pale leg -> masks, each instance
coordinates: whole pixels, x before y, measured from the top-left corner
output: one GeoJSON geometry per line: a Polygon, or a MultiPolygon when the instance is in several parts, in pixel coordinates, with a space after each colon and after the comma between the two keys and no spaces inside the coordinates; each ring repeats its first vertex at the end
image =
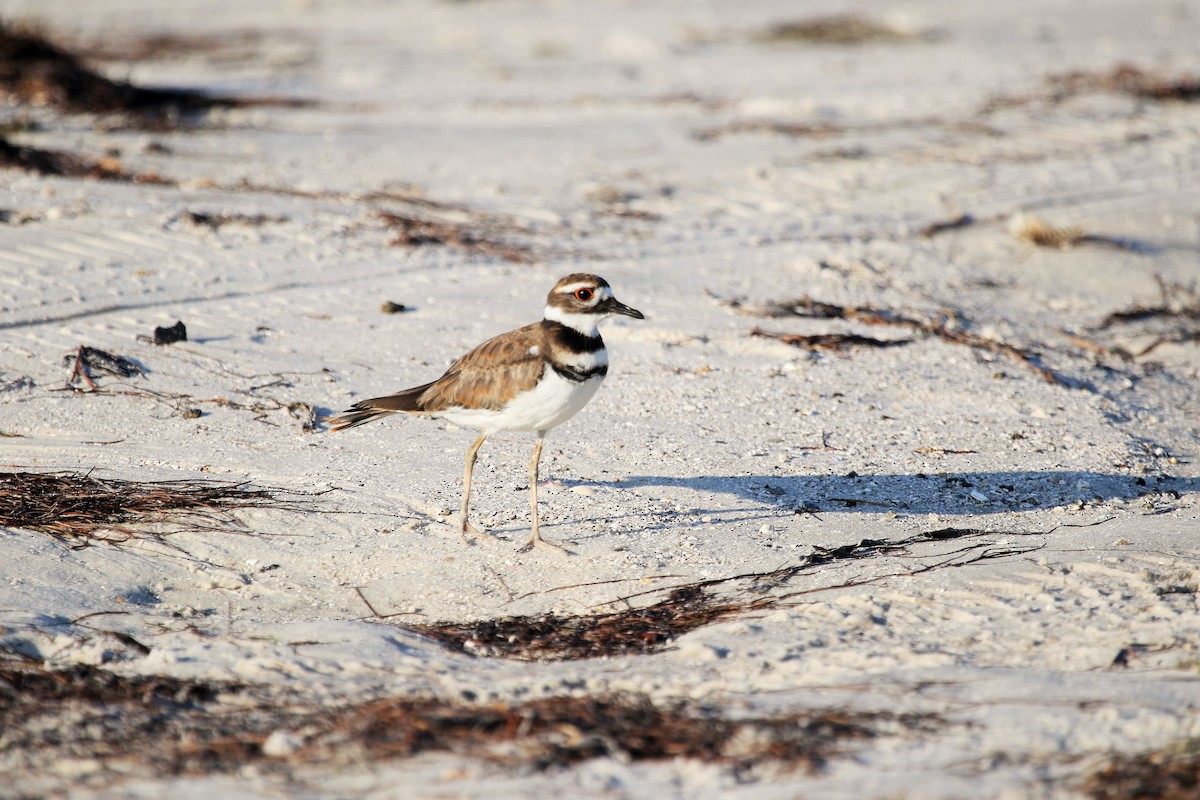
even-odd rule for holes
{"type": "Polygon", "coordinates": [[[468,512],[473,470],[477,457],[477,453],[487,438],[486,434],[481,434],[468,449],[466,455],[463,492],[460,516],[462,537],[466,540],[468,534],[478,534],[478,530],[468,522],[468,512]]]}
{"type": "Polygon", "coordinates": [[[537,488],[540,458],[546,431],[537,431],[537,438],[532,459],[529,464],[528,477],[529,481],[532,529],[531,537],[528,543],[521,549],[526,552],[536,546],[548,548],[566,554],[567,551],[557,545],[547,542],[540,537],[537,498],[537,488]]]}

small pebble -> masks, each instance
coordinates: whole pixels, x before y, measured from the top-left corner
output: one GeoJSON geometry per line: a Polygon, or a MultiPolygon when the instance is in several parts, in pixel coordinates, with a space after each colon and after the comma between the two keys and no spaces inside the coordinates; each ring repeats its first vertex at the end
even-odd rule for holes
{"type": "Polygon", "coordinates": [[[304,745],[303,738],[294,733],[280,729],[276,729],[263,742],[261,748],[263,755],[272,758],[279,758],[292,755],[304,745]]]}

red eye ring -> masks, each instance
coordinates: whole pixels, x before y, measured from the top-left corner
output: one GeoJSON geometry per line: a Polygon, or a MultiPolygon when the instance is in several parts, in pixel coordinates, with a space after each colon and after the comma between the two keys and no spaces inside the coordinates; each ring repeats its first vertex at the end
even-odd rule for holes
{"type": "Polygon", "coordinates": [[[574,293],[574,297],[581,302],[587,302],[591,300],[594,294],[593,290],[589,288],[579,288],[574,293]]]}

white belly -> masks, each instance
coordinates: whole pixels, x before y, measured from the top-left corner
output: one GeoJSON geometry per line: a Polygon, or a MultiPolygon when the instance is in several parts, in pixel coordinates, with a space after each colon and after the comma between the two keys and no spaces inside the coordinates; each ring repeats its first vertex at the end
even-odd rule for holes
{"type": "Polygon", "coordinates": [[[584,407],[595,394],[604,378],[598,375],[581,383],[568,380],[548,367],[541,380],[534,389],[511,400],[506,407],[498,411],[460,408],[446,410],[436,414],[456,424],[476,429],[486,434],[501,431],[544,431],[563,423],[584,407]]]}

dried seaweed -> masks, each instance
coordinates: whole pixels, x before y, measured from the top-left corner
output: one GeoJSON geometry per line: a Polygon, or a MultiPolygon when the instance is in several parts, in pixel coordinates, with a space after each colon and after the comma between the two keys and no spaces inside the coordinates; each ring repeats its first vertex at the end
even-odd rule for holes
{"type": "Polygon", "coordinates": [[[143,88],[121,81],[113,81],[86,67],[78,56],[53,43],[39,33],[0,22],[0,91],[5,93],[10,103],[52,107],[64,113],[121,114],[142,125],[177,126],[184,116],[214,108],[262,105],[305,105],[303,101],[275,98],[238,98],[209,94],[198,90],[143,88]]]}
{"type": "Polygon", "coordinates": [[[66,152],[13,144],[4,137],[0,135],[0,168],[13,168],[40,175],[128,182],[158,185],[174,185],[173,181],[164,178],[155,173],[134,173],[125,170],[117,159],[109,157],[96,160],[66,152]]]}
{"type": "Polygon", "coordinates": [[[925,238],[930,238],[947,231],[956,230],[972,226],[980,222],[977,218],[970,214],[965,213],[949,219],[932,222],[927,224],[920,229],[920,235],[925,238]]]}
{"type": "Polygon", "coordinates": [[[773,24],[757,34],[754,40],[768,44],[808,44],[853,45],[882,42],[904,42],[932,38],[933,34],[908,31],[855,14],[840,14],[773,24]]]}
{"type": "Polygon", "coordinates": [[[84,345],[80,345],[75,352],[64,355],[62,364],[71,366],[72,370],[66,382],[67,387],[73,386],[76,380],[81,379],[92,390],[98,389],[93,376],[96,372],[101,372],[118,377],[127,378],[146,375],[143,368],[135,362],[125,357],[112,354],[106,351],[84,345]]]}
{"type": "Polygon", "coordinates": [[[793,334],[770,332],[755,326],[749,335],[776,339],[790,345],[813,350],[823,350],[839,352],[856,347],[884,348],[909,344],[915,340],[909,339],[895,339],[887,340],[846,333],[824,334],[793,334]]]}
{"type": "MultiPolygon", "coordinates": [[[[572,660],[658,652],[670,646],[676,638],[700,627],[741,615],[775,607],[795,593],[770,594],[797,576],[831,563],[901,553],[912,544],[982,536],[988,532],[973,529],[949,528],[918,534],[899,541],[867,540],[834,548],[814,547],[813,552],[799,562],[769,572],[747,573],[672,587],[666,598],[650,605],[589,615],[563,615],[552,613],[530,616],[514,616],[465,622],[446,622],[404,626],[445,644],[454,650],[478,656],[530,661],[572,660]],[[722,597],[711,590],[718,586],[736,587],[732,596],[722,597]]],[[[655,588],[612,601],[631,605],[630,600],[662,591],[655,588]]],[[[996,558],[1000,551],[988,551],[975,558],[996,558]]]]}
{"type": "MultiPolygon", "coordinates": [[[[844,742],[874,738],[883,726],[929,730],[941,723],[934,716],[826,711],[764,717],[723,718],[678,704],[662,707],[643,696],[610,695],[599,697],[555,697],[521,703],[462,707],[431,701],[424,703],[390,699],[371,704],[341,717],[335,733],[362,744],[369,759],[405,757],[429,749],[465,750],[542,770],[605,756],[637,761],[688,758],[726,764],[741,770],[769,760],[815,772],[841,751],[844,742]],[[508,745],[500,756],[487,750],[498,744],[508,745]],[[521,746],[515,756],[512,745],[521,746]]],[[[304,751],[307,758],[322,746],[320,737],[304,751]]]]}
{"type": "Polygon", "coordinates": [[[930,732],[944,723],[933,715],[828,710],[730,718],[681,703],[658,705],[644,696],[550,697],[524,702],[477,703],[403,696],[335,707],[314,707],[298,698],[271,696],[244,684],[159,677],[125,677],[86,665],[55,673],[35,663],[0,662],[0,725],[7,749],[33,771],[62,757],[96,760],[99,773],[107,762],[142,765],[139,774],[234,773],[252,764],[261,769],[387,761],[434,751],[451,751],[538,770],[565,766],[603,755],[638,761],[691,758],[723,764],[738,772],[767,761],[816,772],[843,752],[847,743],[911,731],[930,732]],[[237,704],[221,703],[228,696],[239,696],[237,704]]]}
{"type": "Polygon", "coordinates": [[[1106,72],[1074,71],[1049,77],[1047,81],[1060,97],[1098,91],[1126,94],[1137,98],[1158,101],[1179,101],[1188,102],[1200,99],[1200,77],[1193,74],[1169,76],[1149,71],[1130,64],[1121,64],[1106,72]]]}
{"type": "Polygon", "coordinates": [[[1125,95],[1141,101],[1156,102],[1196,102],[1200,97],[1200,77],[1193,73],[1168,74],[1161,70],[1147,69],[1131,64],[1121,64],[1103,71],[1077,70],[1046,76],[1044,89],[1014,94],[994,96],[983,105],[980,111],[984,115],[1000,110],[1024,107],[1036,104],[1055,105],[1083,94],[1101,92],[1125,95]]]}
{"type": "Polygon", "coordinates": [[[669,645],[676,638],[694,629],[733,615],[754,610],[745,603],[722,600],[701,587],[685,586],[672,591],[666,599],[646,607],[586,616],[547,614],[535,616],[515,616],[461,623],[438,623],[408,627],[448,645],[455,650],[476,655],[533,661],[572,660],[658,651],[669,645]]]}
{"type": "Polygon", "coordinates": [[[467,224],[387,212],[379,212],[379,218],[396,233],[390,243],[395,246],[413,247],[436,246],[448,246],[474,254],[490,256],[515,263],[529,263],[534,260],[531,248],[526,245],[501,241],[497,236],[481,227],[472,227],[467,224]]]}
{"type": "Polygon", "coordinates": [[[187,223],[196,227],[206,227],[214,230],[218,230],[225,225],[232,224],[242,225],[250,227],[260,227],[270,223],[279,223],[288,221],[288,217],[282,215],[223,212],[217,213],[185,210],[176,217],[179,221],[187,223]]]}
{"type": "MultiPolygon", "coordinates": [[[[898,129],[911,129],[923,127],[941,128],[946,124],[943,119],[935,117],[915,117],[904,119],[881,121],[863,121],[841,124],[826,122],[803,122],[757,118],[735,120],[695,131],[691,136],[700,141],[710,141],[727,135],[747,133],[759,133],[796,138],[822,139],[843,136],[847,134],[866,134],[885,133],[898,129]]],[[[813,153],[815,158],[858,159],[870,153],[860,146],[852,145],[820,153],[813,153]]]]}
{"type": "Polygon", "coordinates": [[[95,478],[89,474],[60,473],[0,472],[0,526],[42,532],[68,541],[78,549],[96,541],[123,542],[139,535],[157,536],[161,533],[144,527],[148,525],[231,526],[233,522],[227,511],[237,508],[277,505],[272,492],[240,484],[211,481],[176,481],[142,482],[95,478]]]}
{"type": "Polygon", "coordinates": [[[218,684],[161,676],[124,676],[84,665],[77,665],[61,670],[53,670],[31,663],[24,664],[0,660],[0,714],[7,716],[23,706],[36,704],[43,707],[57,703],[78,702],[111,705],[132,701],[162,703],[171,706],[186,706],[216,700],[218,694],[238,691],[240,684],[218,684]]]}
{"type": "MultiPolygon", "coordinates": [[[[887,308],[843,306],[814,300],[807,295],[797,300],[779,301],[761,305],[747,305],[737,300],[727,301],[728,305],[747,315],[762,317],[792,316],[805,318],[836,319],[871,325],[884,325],[908,328],[953,344],[963,345],[1005,356],[1020,362],[1047,382],[1065,386],[1071,384],[1040,363],[1042,357],[1036,351],[964,331],[956,314],[952,312],[944,312],[932,318],[924,319],[913,317],[887,308]]],[[[755,327],[749,335],[774,338],[799,346],[807,346],[805,335],[771,332],[755,327]]],[[[896,340],[898,345],[910,340],[896,340]]]]}
{"type": "Polygon", "coordinates": [[[1138,754],[1113,756],[1108,764],[1088,777],[1080,788],[1086,796],[1098,800],[1193,800],[1200,795],[1200,737],[1180,741],[1159,750],[1138,754]]]}
{"type": "Polygon", "coordinates": [[[760,120],[740,120],[717,126],[700,129],[693,134],[694,138],[700,141],[710,141],[727,135],[745,133],[763,133],[794,138],[827,138],[845,134],[845,128],[827,123],[814,124],[760,120]]]}

